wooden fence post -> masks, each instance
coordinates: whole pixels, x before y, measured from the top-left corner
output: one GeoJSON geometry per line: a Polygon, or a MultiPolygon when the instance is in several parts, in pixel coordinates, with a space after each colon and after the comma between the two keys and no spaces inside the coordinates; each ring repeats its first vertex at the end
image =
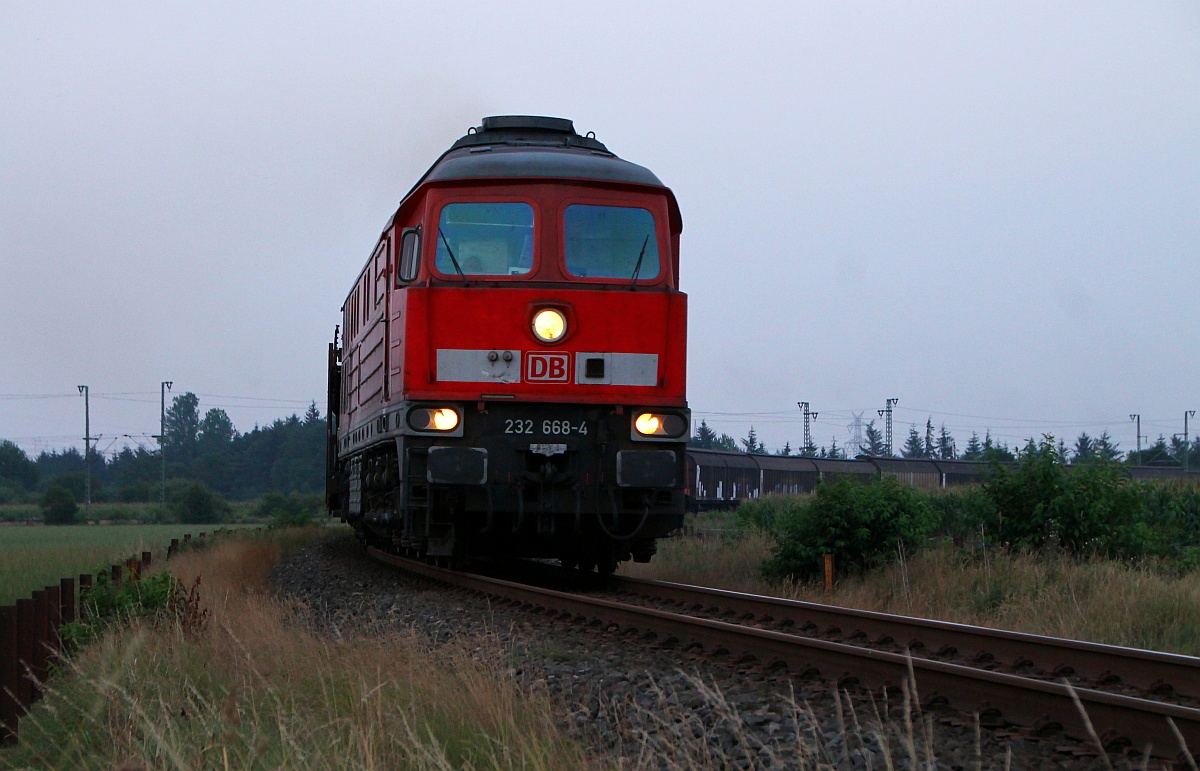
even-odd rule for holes
{"type": "Polygon", "coordinates": [[[61,613],[61,620],[63,624],[72,623],[76,620],[76,605],[75,582],[74,578],[61,578],[60,583],[61,613]]]}
{"type": "Polygon", "coordinates": [[[93,578],[91,574],[80,574],[79,579],[79,600],[77,614],[77,618],[82,622],[86,617],[86,605],[85,601],[86,595],[93,589],[93,578]]]}
{"type": "Polygon", "coordinates": [[[62,650],[60,631],[62,617],[61,608],[61,585],[46,586],[47,606],[47,635],[45,643],[47,650],[47,678],[49,674],[49,667],[54,664],[60,659],[62,650]]]}
{"type": "Polygon", "coordinates": [[[143,569],[148,570],[152,567],[152,553],[149,551],[143,551],[141,555],[141,561],[143,569]]]}
{"type": "Polygon", "coordinates": [[[48,668],[48,651],[46,647],[48,624],[48,598],[45,590],[37,590],[32,593],[34,605],[34,617],[31,632],[31,640],[33,648],[30,654],[30,663],[33,676],[35,680],[32,701],[40,698],[42,684],[45,680],[48,668]]]}
{"type": "Polygon", "coordinates": [[[29,676],[29,671],[32,666],[34,643],[34,599],[19,599],[16,604],[17,610],[17,687],[16,691],[19,714],[26,714],[28,705],[33,701],[34,686],[29,676]]]}
{"type": "Polygon", "coordinates": [[[16,605],[0,607],[0,745],[16,742],[19,705],[17,699],[18,687],[17,612],[16,605]]]}
{"type": "Polygon", "coordinates": [[[110,567],[110,572],[112,583],[117,584],[121,583],[122,579],[122,566],[114,564],[110,567]]]}
{"type": "Polygon", "coordinates": [[[179,547],[179,538],[172,538],[167,553],[167,559],[170,559],[178,553],[179,547]]]}

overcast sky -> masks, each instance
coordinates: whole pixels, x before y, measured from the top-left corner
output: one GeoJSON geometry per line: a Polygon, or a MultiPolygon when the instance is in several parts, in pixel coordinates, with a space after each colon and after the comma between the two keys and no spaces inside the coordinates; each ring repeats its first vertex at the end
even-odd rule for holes
{"type": "Polygon", "coordinates": [[[895,396],[897,446],[912,423],[946,424],[962,447],[973,430],[1014,443],[1032,435],[1110,432],[1125,451],[1134,448],[1133,412],[1151,439],[1183,431],[1183,412],[1200,404],[1200,3],[593,3],[562,6],[482,3],[65,3],[0,1],[0,434],[30,451],[82,445],[84,406],[75,385],[90,385],[92,429],[101,450],[157,432],[160,380],[200,395],[201,410],[222,406],[242,431],[325,401],[325,354],[342,299],[400,197],[437,156],[485,114],[543,114],[570,118],[622,157],[650,168],[675,192],[683,212],[682,283],[689,296],[689,402],[715,429],[742,438],[752,424],[770,449],[802,441],[799,399],[819,413],[813,439],[845,445],[854,411],[868,419],[895,396]]]}

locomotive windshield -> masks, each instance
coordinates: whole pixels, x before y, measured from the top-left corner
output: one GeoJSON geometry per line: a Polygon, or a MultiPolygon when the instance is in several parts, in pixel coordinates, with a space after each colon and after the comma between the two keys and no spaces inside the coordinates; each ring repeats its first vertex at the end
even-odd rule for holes
{"type": "Polygon", "coordinates": [[[567,206],[564,217],[566,269],[574,276],[592,278],[622,278],[636,281],[637,277],[652,278],[659,274],[659,257],[654,218],[650,211],[641,208],[576,204],[567,206]]]}
{"type": "Polygon", "coordinates": [[[532,207],[524,203],[451,203],[441,209],[435,264],[440,272],[451,275],[492,275],[515,276],[530,273],[533,263],[533,230],[534,216],[532,207]]]}

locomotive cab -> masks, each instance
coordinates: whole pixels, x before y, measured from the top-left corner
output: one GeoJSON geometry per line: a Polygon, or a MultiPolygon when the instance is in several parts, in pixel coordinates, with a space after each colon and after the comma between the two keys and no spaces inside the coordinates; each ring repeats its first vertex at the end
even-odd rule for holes
{"type": "Polygon", "coordinates": [[[685,395],[686,297],[678,288],[681,218],[673,195],[649,170],[618,158],[592,137],[579,136],[565,119],[503,116],[486,119],[447,151],[404,198],[343,305],[344,342],[331,347],[328,507],[375,545],[432,557],[484,555],[555,557],[567,564],[611,572],[621,559],[649,560],[657,540],[683,524],[685,452],[690,424],[685,395]]]}

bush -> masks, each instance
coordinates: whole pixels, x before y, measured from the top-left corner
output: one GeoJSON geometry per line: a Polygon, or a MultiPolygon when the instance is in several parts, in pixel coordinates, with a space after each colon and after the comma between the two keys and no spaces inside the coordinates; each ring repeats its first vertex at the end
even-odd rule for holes
{"type": "Polygon", "coordinates": [[[254,517],[261,521],[267,521],[271,527],[293,527],[311,524],[313,517],[320,512],[322,495],[303,495],[293,492],[287,496],[272,491],[262,497],[254,510],[254,517]]]}
{"type": "Polygon", "coordinates": [[[59,484],[52,484],[42,496],[41,507],[44,522],[49,525],[68,525],[75,524],[78,508],[76,497],[65,487],[59,484]]]}
{"type": "Polygon", "coordinates": [[[218,522],[229,513],[230,507],[226,502],[199,482],[188,482],[178,487],[174,492],[173,507],[180,522],[188,524],[210,524],[218,522]]]}
{"type": "Polygon", "coordinates": [[[751,530],[758,529],[770,532],[774,530],[779,522],[787,520],[797,515],[805,505],[807,498],[793,495],[769,495],[761,498],[748,500],[740,503],[736,511],[738,530],[751,530]]]}
{"type": "Polygon", "coordinates": [[[136,616],[149,616],[168,609],[186,595],[180,582],[166,571],[161,571],[134,581],[112,582],[109,570],[102,566],[94,571],[95,582],[90,590],[80,591],[81,612],[78,621],[64,625],[60,632],[68,650],[75,650],[94,641],[107,627],[136,616]]]}
{"type": "Polygon", "coordinates": [[[1145,483],[1147,513],[1148,521],[1159,535],[1163,552],[1167,557],[1179,557],[1185,570],[1189,564],[1193,566],[1200,555],[1200,486],[1187,482],[1145,483]]]}
{"type": "Polygon", "coordinates": [[[1095,552],[1115,557],[1138,556],[1156,550],[1156,536],[1148,522],[1147,487],[1129,478],[1127,471],[1119,463],[1098,461],[1069,468],[1064,465],[1052,438],[1048,436],[1038,443],[1029,442],[1015,469],[1000,468],[982,487],[995,506],[989,529],[1005,543],[1018,548],[1039,547],[1049,542],[1056,542],[1075,556],[1095,552]]]}
{"type": "Polygon", "coordinates": [[[974,542],[981,538],[981,527],[985,529],[996,520],[994,500],[978,485],[958,489],[933,491],[927,495],[927,500],[939,524],[937,529],[939,533],[958,542],[974,542]]]}
{"type": "Polygon", "coordinates": [[[777,522],[775,532],[777,546],[772,557],[763,564],[766,577],[807,580],[819,576],[823,570],[823,554],[832,554],[838,574],[855,573],[890,561],[899,555],[899,548],[911,553],[922,546],[936,525],[936,519],[925,495],[890,477],[865,484],[845,478],[819,484],[814,495],[793,512],[777,522]]]}

